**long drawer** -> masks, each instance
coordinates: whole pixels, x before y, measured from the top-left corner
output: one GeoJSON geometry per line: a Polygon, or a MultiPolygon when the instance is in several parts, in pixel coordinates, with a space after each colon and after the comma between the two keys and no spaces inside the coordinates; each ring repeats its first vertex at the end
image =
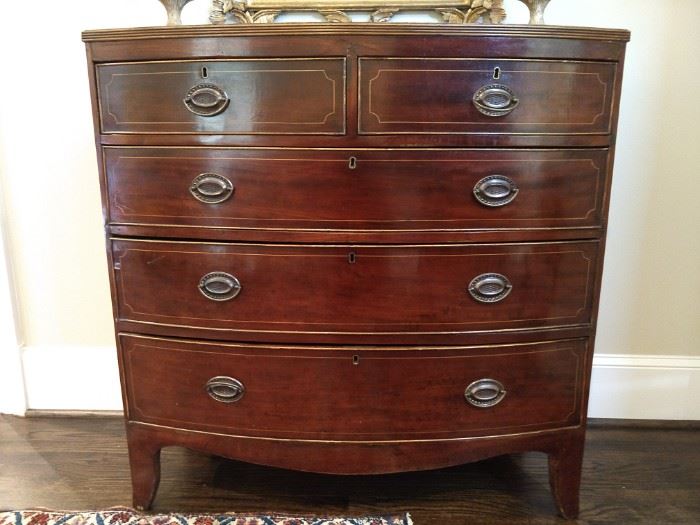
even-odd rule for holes
{"type": "Polygon", "coordinates": [[[473,150],[337,151],[168,148],[104,148],[109,223],[118,225],[191,226],[232,230],[359,231],[383,231],[397,233],[419,231],[573,228],[600,226],[608,150],[473,150]]]}
{"type": "Polygon", "coordinates": [[[360,134],[422,133],[536,134],[611,134],[617,65],[612,63],[540,60],[407,58],[393,57],[389,58],[360,58],[359,69],[359,130],[360,134]]]}
{"type": "Polygon", "coordinates": [[[434,439],[529,431],[579,424],[581,411],[583,382],[588,351],[585,339],[536,344],[457,348],[426,348],[419,350],[407,348],[269,346],[233,345],[136,337],[122,334],[120,338],[129,419],[148,423],[250,436],[305,439],[352,440],[434,439]]]}
{"type": "Polygon", "coordinates": [[[230,134],[345,134],[346,120],[345,58],[276,59],[193,61],[174,61],[96,65],[101,126],[102,133],[151,133],[172,134],[190,133],[223,135],[230,134]]]}
{"type": "Polygon", "coordinates": [[[590,323],[592,297],[598,242],[436,246],[307,246],[165,242],[112,239],[116,289],[119,302],[119,320],[139,323],[216,330],[217,336],[230,339],[248,333],[309,334],[322,341],[326,334],[432,334],[581,325],[590,323]]]}

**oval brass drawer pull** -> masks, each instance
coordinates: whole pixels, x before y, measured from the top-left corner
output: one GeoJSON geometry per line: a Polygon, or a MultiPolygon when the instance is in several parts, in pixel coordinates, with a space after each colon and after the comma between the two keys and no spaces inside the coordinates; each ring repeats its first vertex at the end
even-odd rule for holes
{"type": "Polygon", "coordinates": [[[512,290],[512,285],[508,278],[501,274],[495,273],[486,273],[478,276],[473,279],[468,286],[468,290],[471,296],[477,301],[483,303],[495,303],[501,301],[507,297],[512,290]]]}
{"type": "Polygon", "coordinates": [[[481,87],[473,96],[473,104],[480,113],[490,117],[502,117],[507,115],[516,109],[519,104],[519,100],[508,86],[500,84],[492,84],[481,87]]]}
{"type": "Polygon", "coordinates": [[[489,408],[498,404],[504,399],[506,392],[503,384],[498,381],[491,379],[481,379],[471,383],[465,390],[464,395],[467,402],[471,405],[478,408],[489,408]]]}
{"type": "Polygon", "coordinates": [[[515,199],[519,191],[518,187],[512,179],[502,175],[493,175],[482,178],[478,181],[474,187],[473,192],[478,201],[482,204],[489,207],[498,207],[507,205],[515,199]]]}
{"type": "Polygon", "coordinates": [[[208,84],[199,84],[190,89],[183,101],[187,110],[199,116],[212,117],[218,115],[227,109],[231,101],[225,91],[216,85],[208,84]]]}
{"type": "Polygon", "coordinates": [[[205,387],[207,394],[213,399],[219,402],[226,403],[233,403],[238,401],[244,396],[245,388],[242,382],[234,378],[223,376],[212,377],[206,384],[205,387]]]}
{"type": "Polygon", "coordinates": [[[190,192],[198,201],[210,204],[216,204],[224,202],[232,196],[235,190],[234,186],[228,178],[214,173],[204,173],[197,176],[192,182],[190,186],[190,192]]]}
{"type": "Polygon", "coordinates": [[[222,272],[211,272],[202,277],[198,287],[201,293],[206,297],[214,301],[227,301],[236,297],[240,292],[242,287],[239,280],[234,276],[230,274],[222,272]]]}

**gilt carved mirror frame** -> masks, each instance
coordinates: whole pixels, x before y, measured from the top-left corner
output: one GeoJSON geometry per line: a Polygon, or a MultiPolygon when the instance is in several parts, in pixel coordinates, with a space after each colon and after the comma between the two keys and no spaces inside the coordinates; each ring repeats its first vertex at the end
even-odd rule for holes
{"type": "Polygon", "coordinates": [[[327,22],[343,23],[352,21],[349,13],[355,11],[370,12],[370,22],[389,22],[398,12],[415,11],[430,11],[438,13],[445,22],[462,24],[482,21],[486,23],[501,23],[505,17],[505,11],[503,7],[503,0],[393,0],[387,1],[369,0],[218,0],[213,0],[210,15],[210,21],[215,24],[220,24],[230,20],[240,23],[273,23],[283,12],[312,12],[320,14],[327,22]]]}
{"type": "MultiPolygon", "coordinates": [[[[372,0],[212,0],[209,19],[213,24],[222,24],[228,21],[247,24],[254,23],[273,23],[283,12],[317,12],[326,22],[344,23],[353,21],[348,13],[355,11],[370,12],[369,21],[378,23],[389,22],[398,12],[417,11],[431,11],[440,15],[444,22],[458,24],[482,22],[487,23],[501,23],[506,15],[502,0],[390,0],[386,1],[372,0]]],[[[160,0],[168,14],[168,25],[181,25],[181,10],[193,0],[160,0]]],[[[518,0],[527,5],[530,12],[530,24],[544,24],[544,11],[551,0],[518,0]]]]}

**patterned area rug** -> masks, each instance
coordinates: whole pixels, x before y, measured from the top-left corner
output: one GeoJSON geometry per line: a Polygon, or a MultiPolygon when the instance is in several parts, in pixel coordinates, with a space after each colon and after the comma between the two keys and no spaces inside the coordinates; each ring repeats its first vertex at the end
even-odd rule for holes
{"type": "Polygon", "coordinates": [[[116,508],[97,512],[62,512],[38,510],[26,511],[0,512],[0,525],[412,525],[410,515],[375,517],[344,518],[334,517],[295,517],[276,515],[208,514],[145,514],[126,508],[116,508]]]}

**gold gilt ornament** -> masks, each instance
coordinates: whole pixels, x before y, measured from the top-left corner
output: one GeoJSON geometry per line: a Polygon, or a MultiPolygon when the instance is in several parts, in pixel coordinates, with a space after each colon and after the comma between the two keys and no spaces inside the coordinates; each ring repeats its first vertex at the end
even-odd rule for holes
{"type": "Polygon", "coordinates": [[[399,12],[428,10],[439,13],[445,22],[458,24],[473,23],[481,21],[488,23],[500,23],[506,18],[502,0],[398,0],[383,2],[372,0],[240,0],[213,0],[210,12],[210,21],[215,24],[222,24],[229,20],[239,23],[272,23],[282,12],[297,11],[309,11],[320,14],[327,22],[336,23],[352,22],[349,13],[353,11],[371,12],[369,21],[379,23],[389,22],[399,12]]]}

